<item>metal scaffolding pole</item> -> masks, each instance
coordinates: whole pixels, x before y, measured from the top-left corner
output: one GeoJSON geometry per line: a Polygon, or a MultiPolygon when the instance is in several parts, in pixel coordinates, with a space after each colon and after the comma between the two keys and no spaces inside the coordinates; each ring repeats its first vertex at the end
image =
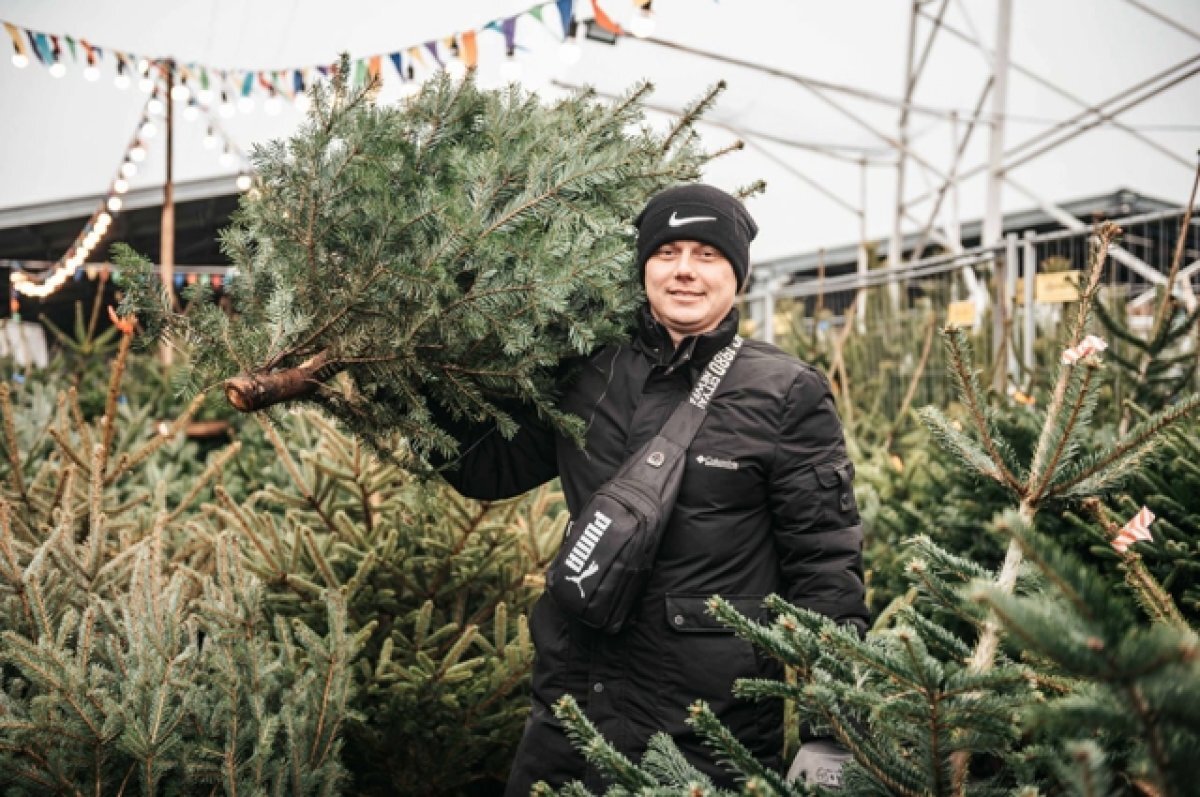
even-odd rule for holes
{"type": "MultiPolygon", "coordinates": [[[[994,81],[990,75],[980,94],[963,137],[955,142],[955,153],[951,164],[950,173],[938,189],[927,221],[922,225],[921,236],[913,251],[912,260],[920,260],[930,239],[943,201],[952,185],[956,193],[954,200],[956,204],[954,215],[958,216],[957,203],[958,169],[970,141],[981,117],[983,105],[989,95],[994,81]]],[[[951,118],[957,122],[957,113],[951,118]]]]}
{"type": "MultiPolygon", "coordinates": [[[[1010,58],[1009,69],[1020,74],[1082,109],[1090,109],[1089,103],[1085,100],[1010,58]]],[[[1192,165],[1188,159],[1171,150],[1132,127],[1116,119],[1108,119],[1109,124],[1170,159],[1190,169],[1192,165]]],[[[992,58],[992,53],[977,36],[965,33],[944,22],[941,26],[946,32],[975,47],[990,65],[992,58]]]]}
{"type": "MultiPolygon", "coordinates": [[[[1118,115],[1160,94],[1164,91],[1200,73],[1200,55],[1195,55],[1088,108],[1075,116],[1031,137],[1005,152],[1005,158],[1012,158],[1002,163],[1001,175],[1066,143],[1090,129],[1113,119],[1118,115]],[[1020,153],[1058,132],[1075,125],[1081,125],[1071,130],[1067,130],[1059,139],[1049,142],[1031,154],[1015,157],[1020,153]],[[1105,107],[1122,100],[1123,104],[1110,111],[1103,110],[1105,107]],[[1099,118],[1083,124],[1082,119],[1095,115],[1099,118]]],[[[989,169],[988,164],[980,164],[960,173],[959,178],[965,180],[989,169]]],[[[916,203],[929,199],[930,193],[911,200],[916,203]]]]}
{"type": "Polygon", "coordinates": [[[1036,363],[1034,357],[1034,337],[1036,333],[1035,303],[1035,287],[1037,267],[1034,240],[1035,235],[1034,231],[1026,231],[1023,243],[1023,287],[1025,312],[1024,317],[1023,353],[1022,358],[1032,383],[1036,363]]]}
{"type": "MultiPolygon", "coordinates": [[[[917,24],[920,0],[913,0],[910,5],[909,21],[904,72],[903,101],[897,124],[896,188],[892,232],[889,242],[888,265],[890,269],[900,268],[903,258],[903,224],[906,208],[904,195],[908,147],[908,129],[909,107],[915,86],[914,62],[917,24]]],[[[893,308],[899,304],[899,286],[895,281],[888,284],[889,301],[893,308]]]]}
{"type": "Polygon", "coordinates": [[[1183,25],[1176,20],[1146,5],[1138,0],[1125,0],[1130,4],[1136,7],[1167,25],[1195,39],[1200,40],[1200,34],[1190,28],[1183,25]]]}
{"type": "Polygon", "coordinates": [[[991,110],[988,173],[985,202],[985,211],[981,242],[984,246],[998,243],[1002,235],[1002,209],[1001,205],[1003,181],[1004,137],[1006,125],[1006,109],[1011,37],[1012,0],[999,0],[996,28],[996,41],[992,61],[993,87],[991,94],[991,110]]]}
{"type": "MultiPolygon", "coordinates": [[[[861,296],[869,268],[867,245],[867,222],[866,218],[868,191],[868,165],[865,158],[860,161],[860,215],[859,242],[857,256],[857,272],[859,276],[859,290],[856,295],[861,296]]],[[[866,319],[866,301],[856,303],[855,313],[861,331],[866,319]]]]}

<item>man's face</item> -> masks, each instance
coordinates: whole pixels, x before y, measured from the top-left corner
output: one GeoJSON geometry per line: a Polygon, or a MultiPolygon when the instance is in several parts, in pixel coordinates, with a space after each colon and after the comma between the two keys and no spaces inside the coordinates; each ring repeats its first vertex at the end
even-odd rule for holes
{"type": "Polygon", "coordinates": [[[737,289],[736,276],[730,263],[716,247],[696,241],[678,240],[661,245],[645,264],[645,289],[653,315],[668,330],[675,345],[685,337],[709,331],[715,328],[732,308],[737,289]]]}

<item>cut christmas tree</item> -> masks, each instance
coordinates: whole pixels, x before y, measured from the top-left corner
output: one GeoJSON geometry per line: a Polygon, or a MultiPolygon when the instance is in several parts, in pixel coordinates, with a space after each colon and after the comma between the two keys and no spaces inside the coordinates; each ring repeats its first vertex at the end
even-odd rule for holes
{"type": "Polygon", "coordinates": [[[438,415],[475,420],[494,419],[506,435],[516,431],[509,409],[522,404],[569,432],[573,422],[554,408],[554,384],[564,364],[626,334],[641,291],[633,261],[631,221],[652,192],[694,178],[710,156],[699,151],[693,125],[720,89],[708,92],[664,134],[655,133],[643,117],[642,102],[651,87],[641,84],[615,105],[583,93],[547,106],[516,88],[482,91],[469,75],[458,83],[442,75],[401,106],[375,106],[370,86],[353,89],[344,64],[330,87],[316,87],[310,119],[294,137],[255,150],[257,181],[222,240],[238,272],[229,288],[235,311],[229,315],[205,302],[194,302],[186,315],[173,312],[149,266],[125,251],[125,312],[136,312],[147,331],[189,351],[192,391],[222,386],[231,404],[246,412],[299,398],[318,403],[361,437],[387,451],[387,433],[400,432],[416,450],[452,453],[456,443],[436,425],[438,415]]]}

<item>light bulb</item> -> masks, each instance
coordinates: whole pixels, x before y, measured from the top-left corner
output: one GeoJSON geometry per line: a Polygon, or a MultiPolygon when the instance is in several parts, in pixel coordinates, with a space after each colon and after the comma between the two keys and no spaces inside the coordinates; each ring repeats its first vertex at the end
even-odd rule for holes
{"type": "Polygon", "coordinates": [[[161,99],[157,96],[153,96],[147,103],[147,111],[150,115],[159,116],[163,115],[165,111],[165,106],[161,99]]]}
{"type": "Polygon", "coordinates": [[[114,79],[114,84],[117,88],[122,90],[127,89],[130,84],[130,77],[123,71],[117,73],[114,79]]]}
{"type": "Polygon", "coordinates": [[[201,105],[205,106],[210,105],[214,97],[214,93],[212,89],[205,87],[201,87],[196,93],[197,102],[201,105]]]}
{"type": "Polygon", "coordinates": [[[630,26],[630,31],[635,37],[642,38],[647,38],[654,34],[655,26],[655,21],[652,13],[648,6],[639,9],[631,21],[630,26]]]}
{"type": "Polygon", "coordinates": [[[296,110],[301,113],[307,113],[311,106],[311,100],[307,93],[298,93],[295,97],[293,103],[296,110]]]}
{"type": "Polygon", "coordinates": [[[134,162],[137,163],[144,161],[146,154],[145,147],[139,143],[130,149],[129,154],[130,159],[134,162]]]}
{"type": "Polygon", "coordinates": [[[11,59],[14,66],[20,69],[27,67],[29,64],[29,58],[23,53],[18,52],[13,54],[11,59]]]}
{"type": "Polygon", "coordinates": [[[177,83],[172,88],[170,92],[171,99],[177,102],[185,102],[190,98],[191,92],[185,83],[177,83]]]}
{"type": "Polygon", "coordinates": [[[214,149],[218,143],[218,138],[210,126],[203,140],[203,147],[206,149],[214,149]]]}
{"type": "Polygon", "coordinates": [[[264,109],[268,115],[278,115],[282,107],[282,101],[277,94],[272,93],[266,100],[264,103],[264,109]]]}
{"type": "Polygon", "coordinates": [[[236,179],[235,184],[238,190],[243,192],[249,190],[252,184],[252,178],[247,174],[243,173],[238,175],[236,179]]]}
{"type": "Polygon", "coordinates": [[[128,181],[122,177],[118,177],[113,184],[113,191],[118,194],[122,194],[128,191],[129,186],[128,181]]]}
{"type": "Polygon", "coordinates": [[[236,105],[230,100],[227,98],[221,102],[219,109],[219,115],[223,118],[232,118],[236,112],[236,105]]]}
{"type": "Polygon", "coordinates": [[[156,125],[151,121],[148,120],[141,126],[140,133],[143,138],[152,138],[156,136],[158,129],[156,125]]]}
{"type": "Polygon", "coordinates": [[[219,161],[222,166],[229,167],[233,166],[235,164],[236,160],[235,156],[229,151],[225,151],[219,156],[219,161]]]}
{"type": "Polygon", "coordinates": [[[577,41],[573,37],[569,37],[562,42],[559,49],[559,56],[561,61],[568,66],[576,64],[581,60],[582,54],[582,49],[577,41]]]}
{"type": "Polygon", "coordinates": [[[115,213],[121,210],[123,203],[122,199],[118,196],[109,196],[106,204],[109,211],[115,213]]]}
{"type": "Polygon", "coordinates": [[[83,73],[84,79],[90,82],[94,82],[98,80],[100,76],[100,70],[94,64],[90,64],[84,68],[83,73]]]}
{"type": "Polygon", "coordinates": [[[138,87],[141,92],[149,94],[154,90],[155,84],[154,80],[147,75],[143,75],[139,80],[138,87]]]}
{"type": "Polygon", "coordinates": [[[405,99],[412,97],[420,91],[420,85],[415,79],[408,79],[401,83],[399,90],[400,96],[405,99]]]}
{"type": "Polygon", "coordinates": [[[183,118],[187,121],[195,121],[200,116],[200,108],[195,102],[189,102],[183,112],[183,118]]]}
{"type": "Polygon", "coordinates": [[[97,219],[97,224],[101,226],[105,231],[111,223],[112,217],[106,212],[102,212],[97,219]]]}
{"type": "Polygon", "coordinates": [[[124,161],[120,168],[120,172],[123,177],[128,178],[132,177],[137,174],[138,168],[135,162],[129,161],[124,161]]]}
{"type": "Polygon", "coordinates": [[[61,62],[57,61],[49,68],[50,75],[56,78],[60,78],[64,76],[66,72],[66,67],[61,62]]]}
{"type": "Polygon", "coordinates": [[[238,100],[237,106],[239,111],[245,114],[253,113],[255,106],[255,101],[250,95],[243,95],[238,100]]]}
{"type": "Polygon", "coordinates": [[[467,68],[465,64],[461,58],[454,56],[447,61],[445,69],[448,75],[455,80],[459,80],[465,75],[467,68]]]}
{"type": "Polygon", "coordinates": [[[520,80],[522,70],[520,62],[510,53],[505,59],[501,65],[500,72],[503,83],[512,83],[520,80]]]}

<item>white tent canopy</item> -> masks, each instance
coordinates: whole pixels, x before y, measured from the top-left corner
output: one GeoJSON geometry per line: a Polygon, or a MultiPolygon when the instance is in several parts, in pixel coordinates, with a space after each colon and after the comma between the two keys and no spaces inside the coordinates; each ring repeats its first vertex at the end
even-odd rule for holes
{"type": "MultiPolygon", "coordinates": [[[[650,105],[674,114],[719,79],[728,85],[703,130],[714,150],[740,137],[748,147],[715,163],[706,179],[730,190],[763,177],[769,189],[749,202],[762,230],[751,254],[758,261],[893,234],[898,198],[906,205],[902,232],[918,230],[932,218],[952,229],[954,218],[979,219],[986,211],[992,120],[1002,122],[998,161],[1007,171],[999,206],[1005,212],[1125,188],[1183,204],[1190,188],[1200,134],[1200,4],[1192,0],[966,0],[799,2],[795,0],[653,0],[656,28],[650,41],[624,35],[613,45],[585,39],[581,61],[568,67],[559,57],[557,10],[549,3],[540,23],[526,13],[518,21],[515,39],[525,87],[548,95],[587,83],[604,95],[620,95],[641,78],[656,84],[650,105]],[[997,107],[992,55],[1002,10],[1009,2],[1012,20],[1004,103],[997,107]],[[957,191],[939,191],[953,173],[957,191]],[[906,63],[920,76],[906,81],[906,63]]],[[[505,37],[485,24],[532,9],[532,0],[462,0],[414,5],[356,0],[249,3],[232,0],[196,0],[190,3],[0,0],[0,19],[25,29],[86,39],[97,46],[224,69],[280,69],[331,63],[342,50],[356,57],[386,54],[467,30],[478,30],[480,80],[499,84],[505,37]]],[[[36,62],[20,70],[0,59],[1,216],[15,208],[106,195],[141,116],[148,95],[115,87],[110,64],[96,82],[87,82],[73,59],[60,79],[36,62]]],[[[177,121],[173,177],[179,183],[238,174],[202,144],[209,123],[177,121]]],[[[290,105],[274,117],[259,109],[216,122],[237,149],[287,134],[300,117],[290,105]]],[[[164,178],[162,139],[153,139],[147,160],[130,182],[133,190],[161,185],[164,178]]],[[[599,0],[600,9],[625,26],[638,14],[632,0],[599,0]]],[[[400,79],[385,57],[383,102],[400,97],[400,79]]],[[[591,18],[591,2],[576,0],[576,18],[591,18]]]]}

